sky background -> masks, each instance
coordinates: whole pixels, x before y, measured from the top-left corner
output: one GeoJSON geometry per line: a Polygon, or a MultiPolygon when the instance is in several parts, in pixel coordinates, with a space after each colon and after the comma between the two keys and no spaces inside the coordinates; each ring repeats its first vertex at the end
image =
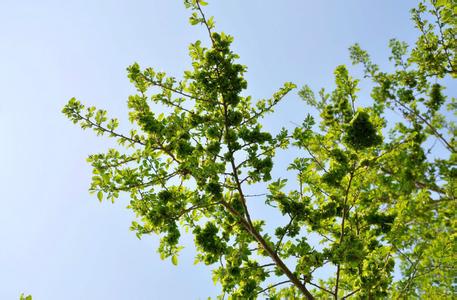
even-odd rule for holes
{"type": "MultiPolygon", "coordinates": [[[[139,240],[128,230],[134,215],[125,208],[129,200],[125,197],[114,204],[97,202],[95,195],[88,194],[91,170],[84,160],[89,154],[103,151],[114,144],[106,138],[97,138],[93,132],[81,130],[63,117],[61,110],[70,97],[76,97],[84,103],[108,109],[109,113],[122,121],[127,119],[126,98],[135,91],[126,77],[125,67],[136,61],[143,67],[150,66],[178,77],[191,64],[187,54],[188,44],[198,39],[208,42],[204,28],[187,25],[189,13],[180,0],[65,0],[10,0],[0,0],[0,133],[2,142],[0,157],[0,299],[17,299],[21,292],[33,295],[35,300],[72,299],[205,299],[218,293],[218,287],[213,285],[209,269],[203,265],[193,266],[192,239],[185,237],[185,244],[189,245],[181,254],[177,268],[168,260],[162,262],[156,252],[158,238],[148,237],[139,240]]],[[[240,61],[247,66],[248,93],[255,99],[269,96],[286,81],[291,81],[301,86],[306,83],[314,89],[333,86],[333,69],[340,64],[349,64],[347,48],[356,41],[369,51],[375,61],[386,67],[389,54],[387,44],[389,39],[395,37],[411,43],[415,40],[416,33],[409,19],[409,10],[417,1],[379,0],[316,0],[211,0],[205,14],[215,16],[217,29],[235,36],[234,49],[241,57],[240,61]]],[[[277,110],[277,115],[266,122],[266,128],[273,130],[291,123],[301,123],[307,110],[294,91],[277,110]]]]}

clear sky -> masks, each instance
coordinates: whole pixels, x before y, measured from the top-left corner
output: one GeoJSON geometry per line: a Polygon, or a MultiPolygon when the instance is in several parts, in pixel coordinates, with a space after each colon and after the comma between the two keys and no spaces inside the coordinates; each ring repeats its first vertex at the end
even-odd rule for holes
{"type": "MultiPolygon", "coordinates": [[[[213,285],[209,269],[202,265],[194,266],[191,240],[185,236],[186,249],[182,253],[178,267],[173,266],[170,261],[161,261],[156,253],[157,239],[153,237],[140,240],[128,229],[133,215],[125,209],[128,199],[120,199],[116,204],[100,203],[87,192],[92,171],[84,160],[88,154],[103,151],[113,145],[108,139],[98,138],[92,132],[79,130],[60,113],[64,104],[73,96],[86,103],[107,109],[122,121],[127,119],[126,98],[134,91],[126,76],[125,68],[135,61],[144,67],[150,66],[176,76],[189,66],[187,45],[197,39],[207,41],[204,29],[188,25],[188,13],[180,0],[0,0],[0,134],[2,143],[0,156],[0,299],[17,299],[21,292],[33,294],[36,300],[73,299],[203,299],[217,294],[218,288],[213,285]]],[[[217,29],[235,36],[234,48],[248,68],[248,92],[255,98],[269,97],[284,81],[292,81],[300,86],[306,83],[315,89],[332,86],[334,69],[338,64],[349,64],[347,48],[356,41],[370,52],[375,61],[385,65],[389,55],[386,42],[393,36],[411,43],[416,35],[407,12],[417,1],[379,0],[282,0],[211,0],[206,14],[215,16],[217,29]]],[[[293,92],[279,108],[276,117],[270,119],[266,127],[271,129],[285,126],[291,122],[300,123],[307,109],[293,92]]]]}

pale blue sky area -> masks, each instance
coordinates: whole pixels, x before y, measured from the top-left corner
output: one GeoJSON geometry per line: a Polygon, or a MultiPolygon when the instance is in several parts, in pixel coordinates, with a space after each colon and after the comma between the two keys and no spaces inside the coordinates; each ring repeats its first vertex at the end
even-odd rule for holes
{"type": "MultiPolygon", "coordinates": [[[[0,149],[0,299],[17,299],[21,292],[32,293],[35,300],[74,299],[203,299],[217,294],[218,288],[213,285],[208,267],[194,266],[192,246],[182,252],[178,268],[169,261],[161,261],[156,253],[157,239],[153,237],[140,240],[128,229],[133,215],[125,209],[128,199],[120,199],[116,204],[100,203],[87,191],[92,171],[84,160],[88,154],[103,151],[113,143],[81,130],[66,119],[60,112],[67,100],[74,96],[84,102],[108,109],[113,116],[127,120],[126,99],[134,91],[126,76],[125,68],[135,61],[178,76],[188,66],[187,45],[198,38],[207,41],[204,29],[188,25],[188,13],[180,0],[53,0],[0,0],[0,134],[2,142],[0,149]]],[[[332,86],[333,70],[338,64],[349,63],[347,48],[356,41],[370,52],[375,61],[386,64],[388,55],[387,41],[393,37],[412,42],[416,36],[407,12],[417,1],[379,0],[321,0],[317,1],[303,0],[211,0],[206,15],[215,15],[218,29],[235,36],[234,48],[248,68],[249,93],[255,98],[268,97],[285,81],[311,85],[315,89],[332,86]]],[[[274,118],[269,118],[266,127],[272,129],[295,122],[300,123],[307,109],[294,92],[287,97],[274,118]]],[[[192,244],[190,238],[184,238],[186,245],[192,244]]]]}

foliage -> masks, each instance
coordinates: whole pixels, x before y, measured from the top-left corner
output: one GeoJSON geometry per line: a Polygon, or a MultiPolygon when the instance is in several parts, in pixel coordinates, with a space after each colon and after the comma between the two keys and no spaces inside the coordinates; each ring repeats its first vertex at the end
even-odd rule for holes
{"type": "Polygon", "coordinates": [[[445,95],[443,81],[457,77],[456,64],[457,4],[452,0],[422,2],[412,11],[413,19],[421,34],[411,52],[405,42],[390,40],[394,72],[383,72],[356,43],[350,50],[352,62],[363,66],[365,78],[373,84],[370,101],[358,101],[359,79],[352,78],[344,65],[335,69],[335,89],[329,93],[322,89],[317,97],[307,85],[298,92],[305,102],[319,113],[318,124],[312,115],[308,115],[302,124],[290,132],[282,128],[276,136],[263,130],[260,122],[296,85],[287,83],[269,99],[254,102],[244,94],[247,84],[243,76],[247,67],[236,63],[238,56],[230,50],[232,36],[215,32],[213,18],[206,18],[201,8],[205,3],[199,0],[186,0],[184,5],[192,11],[190,24],[201,25],[209,32],[210,47],[205,47],[200,40],[189,46],[193,69],[185,72],[181,81],[150,68],[142,69],[136,63],[128,68],[128,75],[138,94],[128,97],[129,117],[135,128],[128,134],[118,133],[118,120],[107,118],[106,111],[84,106],[73,97],[62,111],[73,121],[100,134],[114,137],[127,152],[111,149],[106,153],[92,155],[87,159],[93,167],[92,190],[101,202],[104,197],[113,201],[124,191],[130,195],[130,207],[138,216],[131,228],[139,236],[154,233],[161,237],[158,251],[163,259],[170,258],[173,264],[178,264],[181,231],[186,230],[194,235],[197,249],[196,262],[214,266],[213,277],[232,298],[254,298],[263,293],[272,299],[299,298],[346,299],[411,298],[436,299],[456,296],[456,238],[455,203],[457,169],[456,164],[456,100],[445,95]],[[265,186],[264,203],[281,214],[284,225],[269,231],[265,220],[251,218],[251,201],[261,201],[246,193],[246,187],[253,184],[265,186]],[[275,152],[281,149],[300,153],[286,170],[297,173],[297,182],[289,185],[284,178],[271,178],[275,152]],[[334,273],[325,278],[313,278],[314,272],[323,268],[334,273]],[[312,232],[320,237],[319,244],[307,239],[312,232]],[[394,264],[399,266],[402,275],[394,280],[394,264]],[[157,107],[167,107],[166,113],[156,114],[157,107]]]}
{"type": "Polygon", "coordinates": [[[19,300],[32,300],[32,296],[30,295],[25,296],[23,293],[21,293],[20,298],[19,300]]]}

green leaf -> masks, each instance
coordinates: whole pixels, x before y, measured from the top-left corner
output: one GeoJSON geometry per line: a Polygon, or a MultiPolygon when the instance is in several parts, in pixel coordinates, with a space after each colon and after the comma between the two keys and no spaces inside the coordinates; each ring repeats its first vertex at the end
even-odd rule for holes
{"type": "Polygon", "coordinates": [[[97,194],[97,197],[100,202],[101,202],[103,198],[103,194],[101,190],[99,190],[97,194]]]}
{"type": "Polygon", "coordinates": [[[25,296],[22,292],[20,295],[20,300],[32,300],[32,296],[30,295],[25,296]]]}
{"type": "Polygon", "coordinates": [[[171,260],[174,266],[175,264],[175,266],[178,265],[178,259],[177,255],[173,255],[171,258],[171,260]]]}

